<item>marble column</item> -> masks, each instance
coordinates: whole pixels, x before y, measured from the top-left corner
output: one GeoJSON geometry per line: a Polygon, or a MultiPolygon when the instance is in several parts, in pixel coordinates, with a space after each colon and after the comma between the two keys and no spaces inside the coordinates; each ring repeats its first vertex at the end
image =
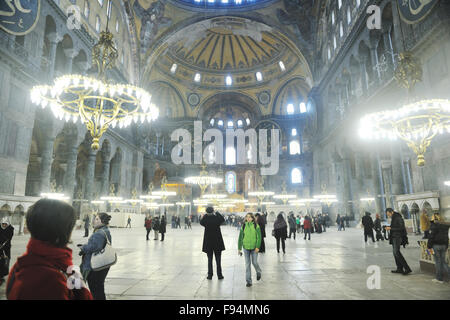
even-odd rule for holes
{"type": "Polygon", "coordinates": [[[48,76],[49,75],[49,80],[53,80],[55,72],[56,56],[57,45],[63,38],[59,35],[56,33],[52,33],[47,36],[49,40],[50,44],[50,48],[49,63],[50,63],[48,76]]]}
{"type": "Polygon", "coordinates": [[[394,50],[392,44],[391,34],[390,34],[389,30],[386,30],[383,34],[382,36],[385,49],[386,50],[390,53],[388,57],[388,64],[391,70],[394,70],[395,66],[394,50]]]}
{"type": "Polygon", "coordinates": [[[410,162],[409,161],[405,161],[404,164],[405,169],[405,173],[408,189],[408,193],[411,194],[414,192],[412,183],[411,172],[410,162]]]}
{"type": "Polygon", "coordinates": [[[366,67],[366,57],[361,57],[360,63],[361,79],[361,83],[362,87],[363,95],[367,95],[368,93],[368,79],[366,67]]]}
{"type": "Polygon", "coordinates": [[[78,148],[74,145],[73,145],[68,149],[67,158],[67,164],[66,171],[64,177],[64,188],[66,195],[72,198],[73,198],[74,194],[74,190],[76,181],[76,174],[77,162],[78,148]]]}
{"type": "Polygon", "coordinates": [[[66,61],[66,70],[67,74],[72,74],[73,66],[73,62],[74,58],[78,55],[78,52],[74,49],[65,49],[64,52],[67,60],[66,61]]]}
{"type": "Polygon", "coordinates": [[[96,153],[94,150],[90,149],[87,161],[85,177],[85,199],[90,200],[92,200],[94,189],[93,191],[94,185],[95,163],[96,159],[96,153]]]}
{"type": "Polygon", "coordinates": [[[371,157],[372,157],[372,175],[373,189],[375,201],[376,211],[383,216],[385,215],[386,206],[385,202],[385,198],[382,196],[385,194],[382,176],[381,166],[378,152],[374,152],[371,157]]]}
{"type": "Polygon", "coordinates": [[[110,160],[106,159],[107,160],[104,159],[102,163],[103,167],[101,185],[102,186],[101,195],[106,196],[108,196],[110,191],[110,185],[109,181],[110,173],[110,160]]]}
{"type": "Polygon", "coordinates": [[[391,142],[390,146],[390,150],[392,166],[392,191],[393,195],[398,195],[407,193],[405,180],[402,168],[401,149],[398,143],[391,142]]]}
{"type": "Polygon", "coordinates": [[[350,217],[354,218],[355,217],[353,207],[352,179],[351,172],[351,168],[350,161],[348,158],[344,158],[342,162],[343,169],[344,185],[343,196],[344,206],[346,210],[346,214],[350,217]]]}
{"type": "Polygon", "coordinates": [[[394,43],[397,50],[397,52],[401,52],[405,51],[405,47],[404,42],[402,35],[401,25],[400,14],[398,8],[398,1],[396,0],[391,0],[392,14],[393,18],[394,38],[394,43]]]}
{"type": "Polygon", "coordinates": [[[355,152],[355,167],[357,183],[357,187],[360,192],[360,194],[365,194],[363,187],[364,189],[364,179],[365,175],[364,168],[364,158],[363,158],[361,153],[359,152],[355,152]]]}
{"type": "Polygon", "coordinates": [[[47,137],[44,141],[42,145],[41,165],[40,170],[40,192],[50,192],[50,184],[51,168],[53,159],[54,143],[55,137],[47,137]]]}
{"type": "Polygon", "coordinates": [[[375,67],[378,66],[378,56],[377,47],[374,45],[370,47],[370,56],[372,64],[374,76],[374,80],[377,85],[379,83],[381,78],[380,69],[375,67]]]}

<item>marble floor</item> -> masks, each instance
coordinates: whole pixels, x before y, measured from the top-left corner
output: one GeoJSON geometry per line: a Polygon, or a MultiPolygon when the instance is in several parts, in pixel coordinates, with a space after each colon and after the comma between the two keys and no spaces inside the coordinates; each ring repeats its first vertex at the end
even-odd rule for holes
{"type": "MultiPolygon", "coordinates": [[[[222,256],[222,266],[225,279],[219,282],[216,276],[210,281],[206,279],[207,267],[207,259],[205,254],[201,252],[204,228],[195,223],[192,230],[167,228],[166,238],[164,242],[153,240],[153,232],[150,241],[145,240],[145,230],[142,226],[130,229],[112,229],[113,245],[118,251],[119,259],[117,264],[111,268],[104,286],[108,299],[166,299],[170,300],[187,299],[211,300],[228,299],[251,300],[284,300],[337,299],[342,300],[405,299],[409,300],[422,299],[450,299],[450,283],[436,284],[431,281],[434,276],[420,272],[418,259],[420,251],[417,241],[419,237],[410,235],[410,245],[402,251],[413,271],[409,276],[391,274],[390,270],[395,268],[391,246],[386,242],[364,244],[362,230],[353,228],[339,233],[336,228],[328,229],[326,233],[312,235],[312,241],[306,241],[301,238],[287,240],[286,254],[277,254],[275,240],[270,234],[271,229],[267,228],[269,236],[266,240],[267,253],[259,256],[259,263],[263,271],[262,280],[257,282],[253,267],[253,284],[252,288],[246,288],[244,258],[237,255],[237,245],[238,229],[227,226],[222,227],[226,250],[222,256]],[[378,266],[381,271],[381,289],[368,289],[367,281],[371,275],[367,273],[368,266],[378,266]]],[[[24,253],[29,236],[23,235],[13,237],[12,261],[24,253]]],[[[77,243],[85,243],[84,230],[74,230],[73,237],[74,263],[79,264],[81,259],[78,255],[77,243]]],[[[0,299],[5,299],[4,284],[0,291],[0,299]]]]}

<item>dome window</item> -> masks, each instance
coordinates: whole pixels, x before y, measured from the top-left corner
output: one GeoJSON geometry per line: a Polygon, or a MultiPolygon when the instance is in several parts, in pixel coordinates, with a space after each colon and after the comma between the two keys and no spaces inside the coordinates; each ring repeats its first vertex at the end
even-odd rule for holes
{"type": "Polygon", "coordinates": [[[201,74],[200,73],[196,73],[194,79],[195,82],[200,82],[201,78],[201,74]]]}
{"type": "Polygon", "coordinates": [[[283,73],[286,69],[284,64],[283,61],[279,61],[279,66],[282,72],[283,70],[283,73]]]}
{"type": "Polygon", "coordinates": [[[263,80],[262,73],[260,72],[256,72],[256,78],[258,82],[259,80],[259,82],[263,80]]]}
{"type": "Polygon", "coordinates": [[[175,73],[177,69],[177,64],[173,64],[170,70],[172,74],[176,74],[175,73]]]}
{"type": "Polygon", "coordinates": [[[227,86],[231,86],[232,84],[232,77],[231,76],[227,76],[226,79],[226,84],[227,86]]]}

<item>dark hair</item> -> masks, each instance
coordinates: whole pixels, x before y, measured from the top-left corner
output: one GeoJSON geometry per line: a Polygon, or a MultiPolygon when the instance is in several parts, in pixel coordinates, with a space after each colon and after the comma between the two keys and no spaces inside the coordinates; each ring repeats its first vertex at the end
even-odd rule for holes
{"type": "Polygon", "coordinates": [[[99,217],[101,221],[104,225],[108,225],[110,220],[111,220],[111,216],[104,212],[102,212],[98,214],[99,217]]]}
{"type": "Polygon", "coordinates": [[[75,212],[72,206],[62,201],[50,199],[41,199],[31,206],[26,215],[26,225],[32,237],[38,240],[47,242],[57,247],[64,247],[68,244],[71,234],[76,222],[75,212]]]}
{"type": "Polygon", "coordinates": [[[206,213],[210,214],[214,212],[214,208],[212,207],[207,207],[206,212],[206,213]]]}
{"type": "Polygon", "coordinates": [[[386,214],[387,212],[391,212],[394,213],[394,210],[391,208],[387,208],[386,210],[386,214]]]}

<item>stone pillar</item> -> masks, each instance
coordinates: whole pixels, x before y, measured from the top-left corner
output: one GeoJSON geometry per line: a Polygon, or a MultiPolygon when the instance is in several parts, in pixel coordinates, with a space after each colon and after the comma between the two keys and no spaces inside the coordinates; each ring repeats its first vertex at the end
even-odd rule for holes
{"type": "Polygon", "coordinates": [[[50,192],[50,184],[51,168],[53,159],[53,155],[54,143],[55,137],[47,137],[43,143],[41,160],[40,175],[41,178],[40,183],[40,192],[50,192]]]}
{"type": "Polygon", "coordinates": [[[392,191],[393,195],[407,194],[406,185],[402,169],[401,151],[401,147],[396,143],[390,143],[390,149],[392,165],[392,191]]]}
{"type": "Polygon", "coordinates": [[[110,191],[110,185],[109,181],[110,173],[110,160],[106,159],[103,159],[102,166],[103,164],[103,168],[101,182],[101,195],[106,196],[108,196],[110,191]]]}
{"type": "Polygon", "coordinates": [[[64,177],[64,188],[66,195],[72,198],[73,198],[76,179],[77,158],[78,152],[78,148],[74,145],[70,147],[69,147],[67,155],[67,164],[66,171],[64,177]]]}
{"type": "Polygon", "coordinates": [[[378,56],[377,47],[374,45],[372,45],[370,49],[370,56],[372,64],[373,70],[375,76],[374,79],[375,83],[379,83],[381,78],[380,69],[375,67],[378,66],[378,56]]]}
{"type": "Polygon", "coordinates": [[[392,41],[389,29],[384,31],[383,34],[383,41],[385,49],[390,52],[388,59],[388,63],[390,68],[394,71],[395,65],[394,50],[392,45],[392,41]]]}
{"type": "Polygon", "coordinates": [[[348,216],[353,218],[355,217],[353,208],[353,204],[352,199],[353,201],[352,192],[352,183],[351,168],[350,161],[348,158],[344,158],[342,162],[343,168],[344,187],[343,194],[343,200],[345,209],[348,216]]]}
{"type": "Polygon", "coordinates": [[[413,193],[414,193],[412,182],[411,173],[410,163],[411,162],[408,161],[404,162],[405,172],[405,173],[408,189],[408,193],[412,194],[413,193]]]}
{"type": "Polygon", "coordinates": [[[360,64],[361,78],[361,83],[362,87],[363,95],[367,95],[368,93],[368,80],[366,68],[366,60],[367,58],[363,56],[361,56],[360,64]]]}
{"type": "Polygon", "coordinates": [[[362,193],[366,194],[364,192],[364,159],[361,154],[360,152],[355,152],[355,167],[357,182],[357,188],[360,192],[360,194],[362,193]]]}
{"type": "Polygon", "coordinates": [[[374,152],[372,155],[372,174],[373,188],[375,201],[376,211],[380,213],[383,216],[385,216],[386,205],[385,202],[385,198],[382,197],[385,193],[384,188],[382,177],[381,166],[378,152],[374,152]]]}
{"type": "Polygon", "coordinates": [[[67,74],[72,74],[73,66],[73,62],[74,58],[78,55],[78,52],[76,50],[72,49],[65,49],[64,52],[67,59],[66,61],[66,65],[67,69],[66,70],[67,74]]]}
{"type": "Polygon", "coordinates": [[[50,62],[49,71],[49,80],[53,80],[55,72],[56,55],[57,45],[62,39],[62,37],[56,33],[52,33],[47,36],[50,42],[50,49],[49,64],[50,62]]]}
{"type": "Polygon", "coordinates": [[[96,156],[96,152],[94,150],[90,149],[87,161],[86,169],[85,184],[85,199],[90,200],[92,200],[93,194],[95,167],[96,156]]]}
{"type": "Polygon", "coordinates": [[[401,26],[400,14],[398,8],[398,1],[396,0],[391,0],[392,14],[393,18],[394,38],[394,43],[397,50],[397,52],[404,52],[405,50],[405,46],[403,41],[401,26]]]}

